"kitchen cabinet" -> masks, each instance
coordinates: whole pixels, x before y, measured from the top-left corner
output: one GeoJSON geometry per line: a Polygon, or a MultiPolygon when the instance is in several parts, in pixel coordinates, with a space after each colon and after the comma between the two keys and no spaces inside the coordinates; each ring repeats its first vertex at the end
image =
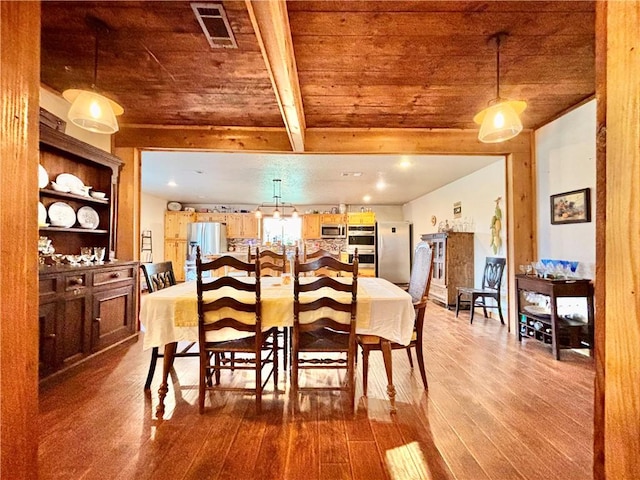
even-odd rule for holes
{"type": "MultiPolygon", "coordinates": [[[[39,143],[39,162],[48,180],[45,186],[39,190],[39,200],[47,212],[47,222],[43,222],[39,227],[39,235],[48,237],[58,254],[80,254],[80,248],[84,246],[92,246],[104,247],[108,253],[105,257],[110,258],[114,256],[116,233],[115,213],[117,202],[117,186],[120,168],[122,164],[121,160],[113,155],[83,142],[41,123],[39,143]],[[50,182],[56,180],[60,174],[70,174],[74,176],[86,186],[91,186],[91,190],[106,193],[105,199],[98,199],[90,196],[54,190],[50,182]],[[48,213],[51,205],[60,202],[73,210],[72,224],[68,227],[52,226],[48,213]],[[94,211],[98,221],[95,228],[81,228],[77,216],[79,210],[84,207],[88,207],[94,211]]],[[[67,175],[69,182],[74,178],[67,175]]]]}
{"type": "Polygon", "coordinates": [[[433,245],[434,250],[433,254],[434,258],[433,262],[431,286],[429,292],[429,298],[443,304],[448,307],[456,303],[457,287],[474,287],[474,234],[465,232],[440,232],[442,233],[422,234],[421,239],[433,245]]]}
{"type": "Polygon", "coordinates": [[[346,224],[347,218],[346,214],[320,214],[320,224],[346,224]]]}
{"type": "Polygon", "coordinates": [[[227,214],[227,238],[248,238],[252,239],[259,238],[259,219],[252,213],[245,214],[241,213],[235,214],[227,214]]]}
{"type": "Polygon", "coordinates": [[[165,261],[171,261],[173,266],[174,273],[176,281],[181,282],[185,280],[185,265],[187,253],[187,240],[179,240],[165,239],[164,246],[164,253],[165,261]]]}
{"type": "Polygon", "coordinates": [[[356,213],[358,212],[347,213],[347,223],[350,225],[375,225],[375,212],[364,212],[356,213]]]}
{"type": "Polygon", "coordinates": [[[317,239],[321,238],[321,214],[306,214],[302,216],[302,240],[311,239],[317,239]]]}
{"type": "Polygon", "coordinates": [[[217,213],[208,212],[204,213],[196,213],[196,217],[195,222],[213,222],[226,223],[227,219],[227,214],[221,213],[217,213]]]}
{"type": "Polygon", "coordinates": [[[545,344],[551,345],[553,354],[556,360],[560,360],[560,349],[585,348],[593,351],[594,333],[594,322],[593,285],[589,279],[569,279],[557,280],[545,279],[527,275],[516,274],[518,325],[518,340],[525,338],[534,339],[545,344]],[[557,299],[562,297],[583,298],[587,299],[587,318],[585,319],[572,315],[559,316],[557,310],[557,299]],[[526,291],[547,296],[549,300],[549,311],[536,305],[529,305],[525,298],[526,291]]]}
{"type": "Polygon", "coordinates": [[[172,211],[167,211],[165,214],[165,241],[170,239],[175,240],[177,239],[182,240],[187,240],[187,226],[188,224],[196,221],[196,212],[188,212],[180,211],[176,212],[172,211]]]}
{"type": "Polygon", "coordinates": [[[137,339],[136,326],[137,298],[134,287],[138,280],[138,262],[108,262],[104,264],[75,266],[65,265],[41,266],[39,273],[39,376],[43,378],[78,363],[90,356],[123,341],[137,339]]]}

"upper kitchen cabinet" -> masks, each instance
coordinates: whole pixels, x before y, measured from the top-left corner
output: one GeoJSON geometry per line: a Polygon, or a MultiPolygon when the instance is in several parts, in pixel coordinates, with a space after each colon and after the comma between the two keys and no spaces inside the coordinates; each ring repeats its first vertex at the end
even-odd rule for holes
{"type": "Polygon", "coordinates": [[[317,214],[306,214],[302,216],[302,239],[317,239],[321,238],[321,215],[317,214]]]}
{"type": "Polygon", "coordinates": [[[344,224],[347,222],[347,218],[346,214],[320,214],[320,224],[344,224]]]}
{"type": "Polygon", "coordinates": [[[354,212],[347,214],[347,223],[350,225],[375,225],[375,212],[362,212],[358,213],[354,212]]]}
{"type": "Polygon", "coordinates": [[[41,123],[40,127],[39,220],[40,235],[49,237],[58,254],[79,254],[81,246],[96,246],[106,248],[112,258],[115,249],[116,227],[114,207],[117,203],[117,186],[119,171],[122,161],[111,154],[67,135],[62,132],[41,123]],[[93,198],[97,191],[103,193],[102,198],[93,198]]]}
{"type": "Polygon", "coordinates": [[[196,222],[211,222],[226,223],[227,219],[227,214],[219,213],[204,212],[202,213],[196,213],[196,222]]]}
{"type": "Polygon", "coordinates": [[[227,238],[246,238],[253,239],[261,237],[259,227],[260,223],[258,218],[256,218],[254,214],[239,213],[237,214],[227,214],[227,238]]]}
{"type": "Polygon", "coordinates": [[[167,211],[165,214],[165,240],[187,240],[187,226],[188,224],[196,221],[196,213],[192,212],[176,211],[167,211]]]}

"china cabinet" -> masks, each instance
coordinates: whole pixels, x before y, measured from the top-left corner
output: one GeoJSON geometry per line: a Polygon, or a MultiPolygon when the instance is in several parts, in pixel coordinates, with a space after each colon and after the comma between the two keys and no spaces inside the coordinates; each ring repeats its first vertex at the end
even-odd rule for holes
{"type": "Polygon", "coordinates": [[[448,307],[456,303],[457,287],[474,287],[474,234],[463,232],[442,232],[421,235],[421,239],[433,245],[434,255],[431,283],[429,293],[429,298],[443,304],[448,307]]]}
{"type": "Polygon", "coordinates": [[[43,262],[39,267],[39,376],[43,378],[73,365],[120,342],[137,339],[135,286],[138,278],[138,262],[108,261],[114,257],[116,233],[117,185],[121,162],[117,157],[69,136],[60,131],[40,123],[40,154],[41,176],[39,199],[46,214],[39,219],[40,236],[49,238],[56,254],[79,255],[82,247],[100,247],[109,252],[107,261],[100,263],[88,261],[78,265],[65,264],[60,258],[55,264],[50,257],[42,257],[43,262]],[[92,191],[105,192],[104,198],[94,198],[78,189],[68,192],[54,190],[51,182],[59,179],[76,179],[92,191]],[[52,226],[58,219],[56,209],[50,207],[57,202],[64,205],[64,212],[71,212],[69,218],[64,218],[64,226],[52,226]],[[89,223],[81,216],[82,210],[97,212],[89,223]]]}
{"type": "Polygon", "coordinates": [[[516,275],[518,324],[518,340],[525,338],[530,338],[551,346],[554,357],[560,360],[560,349],[578,349],[583,348],[593,350],[594,332],[594,322],[593,285],[589,279],[564,279],[554,280],[519,274],[516,275]],[[587,318],[582,318],[574,314],[564,315],[558,315],[557,298],[585,298],[587,303],[587,318]],[[548,298],[549,305],[548,309],[527,302],[526,296],[528,292],[543,295],[548,298]]]}

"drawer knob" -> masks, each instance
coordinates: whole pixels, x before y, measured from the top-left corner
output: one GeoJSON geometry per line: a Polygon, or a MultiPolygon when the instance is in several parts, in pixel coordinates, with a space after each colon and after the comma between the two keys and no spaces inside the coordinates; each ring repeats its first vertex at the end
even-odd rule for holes
{"type": "Polygon", "coordinates": [[[82,278],[74,278],[76,279],[71,279],[70,282],[71,285],[83,285],[83,281],[82,278]]]}
{"type": "Polygon", "coordinates": [[[56,338],[56,334],[52,333],[52,334],[45,335],[45,338],[48,339],[54,339],[56,338]]]}
{"type": "Polygon", "coordinates": [[[111,277],[114,278],[118,278],[122,275],[121,274],[120,272],[115,272],[111,274],[111,277]]]}
{"type": "Polygon", "coordinates": [[[101,322],[101,318],[100,317],[96,317],[94,320],[94,322],[99,323],[101,322]]]}

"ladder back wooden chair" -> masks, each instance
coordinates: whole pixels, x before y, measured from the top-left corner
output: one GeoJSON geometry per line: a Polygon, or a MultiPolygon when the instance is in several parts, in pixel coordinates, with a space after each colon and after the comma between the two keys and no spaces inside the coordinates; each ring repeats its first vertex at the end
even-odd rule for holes
{"type": "Polygon", "coordinates": [[[286,246],[283,246],[281,254],[271,250],[266,250],[258,251],[254,254],[251,253],[251,246],[248,250],[248,262],[253,262],[257,257],[260,262],[260,270],[261,276],[280,276],[287,272],[286,246]]]}
{"type": "MultiPolygon", "coordinates": [[[[407,292],[411,295],[415,312],[415,318],[414,331],[409,346],[402,345],[391,342],[391,349],[405,349],[412,369],[414,365],[410,348],[414,348],[424,389],[429,389],[424,365],[423,338],[424,320],[433,268],[433,246],[426,242],[421,242],[416,246],[409,284],[407,292]]],[[[363,363],[363,394],[367,394],[369,355],[370,351],[382,351],[380,338],[372,335],[358,335],[358,343],[362,349],[363,363]]]]}
{"type": "Polygon", "coordinates": [[[350,409],[354,409],[355,391],[356,318],[358,262],[357,250],[352,264],[341,262],[329,256],[324,256],[307,263],[301,263],[298,249],[296,249],[294,265],[294,324],[292,338],[292,395],[297,403],[298,391],[339,390],[346,391],[349,397],[350,409]],[[305,369],[346,369],[346,385],[323,387],[299,387],[299,370],[305,369]],[[324,277],[314,278],[301,278],[306,272],[315,272],[327,267],[345,274],[345,278],[324,277]],[[334,357],[329,358],[328,354],[340,354],[334,357]]]}
{"type": "MultiPolygon", "coordinates": [[[[147,286],[148,293],[152,293],[176,284],[172,261],[163,262],[148,264],[140,264],[147,286]]],[[[159,347],[153,347],[151,357],[147,378],[145,382],[144,389],[149,390],[152,382],[157,363],[158,358],[164,358],[164,354],[159,352],[159,347]]],[[[194,341],[180,351],[175,353],[174,357],[197,357],[199,354],[190,350],[196,345],[194,341]]]]}
{"type": "Polygon", "coordinates": [[[506,259],[502,257],[487,257],[485,264],[482,285],[480,289],[468,287],[457,287],[456,314],[457,318],[462,304],[468,304],[470,309],[470,323],[472,323],[474,318],[474,312],[476,307],[483,307],[484,318],[488,318],[487,309],[497,309],[500,320],[503,325],[505,324],[503,317],[501,305],[501,285],[506,259]],[[497,304],[491,305],[486,303],[487,298],[493,299],[497,304]]]}
{"type": "Polygon", "coordinates": [[[199,404],[200,413],[204,412],[205,397],[206,391],[219,390],[252,392],[256,397],[256,412],[261,413],[262,392],[270,377],[273,377],[274,390],[277,390],[278,375],[277,338],[277,328],[262,331],[261,312],[261,295],[259,262],[247,263],[230,256],[223,256],[206,264],[202,262],[200,250],[198,246],[196,258],[199,349],[200,353],[199,404]],[[255,381],[254,388],[229,387],[220,387],[221,370],[251,370],[255,372],[255,381]],[[207,282],[203,281],[203,272],[228,267],[254,274],[255,278],[225,276],[212,279],[207,282]],[[236,331],[241,338],[216,341],[215,334],[222,329],[231,329],[236,331]],[[272,366],[263,381],[263,369],[268,365],[272,366]],[[223,358],[226,353],[234,354],[233,362],[223,358]],[[229,289],[233,289],[231,293],[226,293],[229,289]],[[225,294],[220,292],[225,287],[225,294]]]}
{"type": "MultiPolygon", "coordinates": [[[[307,253],[306,244],[304,248],[303,261],[305,264],[315,259],[328,256],[337,259],[335,260],[340,260],[339,254],[335,254],[329,251],[323,249],[319,249],[311,253],[307,253]]],[[[333,271],[328,268],[325,268],[317,272],[313,272],[315,276],[338,276],[338,272],[333,271]]]]}

